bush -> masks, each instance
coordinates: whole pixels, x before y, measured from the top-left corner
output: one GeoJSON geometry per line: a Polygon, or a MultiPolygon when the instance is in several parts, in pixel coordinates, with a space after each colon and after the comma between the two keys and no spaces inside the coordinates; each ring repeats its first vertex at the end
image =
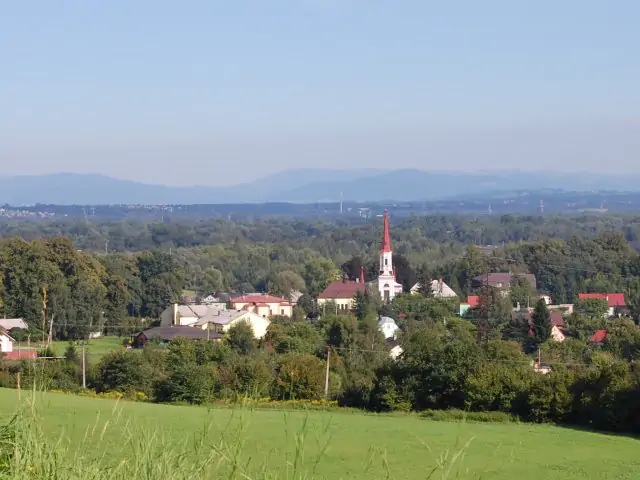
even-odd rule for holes
{"type": "Polygon", "coordinates": [[[108,354],[101,360],[97,367],[95,383],[97,392],[118,391],[126,394],[137,391],[141,391],[150,396],[152,392],[152,385],[154,384],[153,369],[140,352],[128,350],[130,351],[115,351],[108,354]]]}

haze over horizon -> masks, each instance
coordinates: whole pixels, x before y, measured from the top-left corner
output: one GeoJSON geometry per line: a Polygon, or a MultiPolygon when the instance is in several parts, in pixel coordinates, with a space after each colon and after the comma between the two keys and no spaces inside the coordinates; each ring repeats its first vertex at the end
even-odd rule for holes
{"type": "Polygon", "coordinates": [[[184,1],[51,2],[34,0],[8,3],[0,9],[0,106],[0,157],[3,175],[86,172],[163,185],[234,185],[290,168],[416,168],[429,171],[536,170],[640,173],[640,63],[639,2],[621,0],[612,5],[593,0],[556,2],[463,1],[456,4],[414,0],[395,2],[355,0],[239,0],[232,2],[184,1]]]}

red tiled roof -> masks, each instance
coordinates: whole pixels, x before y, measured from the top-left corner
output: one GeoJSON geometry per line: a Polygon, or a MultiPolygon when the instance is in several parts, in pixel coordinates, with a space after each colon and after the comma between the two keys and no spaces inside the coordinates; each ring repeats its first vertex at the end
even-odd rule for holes
{"type": "Polygon", "coordinates": [[[607,335],[607,331],[605,330],[597,330],[591,338],[590,341],[594,343],[600,343],[604,341],[607,335]]]}
{"type": "Polygon", "coordinates": [[[472,295],[467,297],[467,303],[471,308],[476,307],[480,305],[480,296],[479,296],[472,295]]]}
{"type": "Polygon", "coordinates": [[[289,306],[291,304],[287,300],[281,297],[272,296],[272,295],[265,294],[263,295],[246,295],[235,297],[230,299],[230,303],[234,304],[239,303],[262,304],[271,304],[276,303],[281,305],[285,303],[289,306]]]}
{"type": "Polygon", "coordinates": [[[579,300],[595,299],[599,299],[606,300],[609,307],[622,307],[626,305],[624,295],[624,293],[579,293],[578,296],[579,300]]]}
{"type": "Polygon", "coordinates": [[[324,291],[319,294],[318,298],[323,299],[342,299],[351,298],[358,292],[364,293],[366,288],[366,284],[357,282],[334,281],[327,286],[324,291]]]}
{"type": "Polygon", "coordinates": [[[564,317],[562,313],[563,312],[555,311],[550,311],[551,324],[554,326],[559,327],[563,327],[565,326],[564,317]]]}

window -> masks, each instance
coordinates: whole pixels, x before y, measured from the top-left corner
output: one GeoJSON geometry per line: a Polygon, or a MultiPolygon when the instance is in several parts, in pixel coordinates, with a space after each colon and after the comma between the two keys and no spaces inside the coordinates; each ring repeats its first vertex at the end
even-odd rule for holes
{"type": "Polygon", "coordinates": [[[388,260],[386,257],[384,262],[385,266],[389,265],[388,264],[388,260]]]}
{"type": "Polygon", "coordinates": [[[281,309],[281,315],[284,316],[285,314],[285,310],[283,309],[281,309]]]}

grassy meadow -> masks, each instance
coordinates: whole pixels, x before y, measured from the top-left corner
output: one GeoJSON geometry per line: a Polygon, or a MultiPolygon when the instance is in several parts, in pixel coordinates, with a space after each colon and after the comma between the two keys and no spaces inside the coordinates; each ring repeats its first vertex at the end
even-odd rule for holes
{"type": "MultiPolygon", "coordinates": [[[[0,424],[6,424],[19,408],[25,413],[20,427],[25,451],[18,455],[27,463],[36,458],[55,458],[66,468],[75,463],[95,469],[95,476],[84,471],[78,477],[116,480],[120,478],[224,478],[265,479],[269,478],[382,479],[542,479],[638,479],[640,459],[637,454],[638,441],[632,438],[611,436],[543,425],[432,421],[409,415],[377,415],[348,411],[293,411],[234,409],[147,404],[55,394],[32,393],[0,389],[0,424]],[[55,454],[45,451],[49,444],[56,449],[55,454]],[[43,437],[36,437],[40,427],[43,437]]],[[[0,478],[60,478],[33,475],[46,467],[29,465],[20,470],[32,471],[32,476],[2,476],[2,431],[0,431],[0,478]]]]}
{"type": "MultiPolygon", "coordinates": [[[[86,352],[87,358],[90,364],[97,364],[104,355],[114,350],[119,350],[124,348],[123,345],[124,337],[110,336],[107,336],[89,340],[86,346],[86,352]]],[[[69,344],[69,341],[54,341],[51,346],[52,350],[59,356],[63,356],[69,344]]],[[[78,345],[77,348],[79,353],[82,346],[78,345]]]]}

